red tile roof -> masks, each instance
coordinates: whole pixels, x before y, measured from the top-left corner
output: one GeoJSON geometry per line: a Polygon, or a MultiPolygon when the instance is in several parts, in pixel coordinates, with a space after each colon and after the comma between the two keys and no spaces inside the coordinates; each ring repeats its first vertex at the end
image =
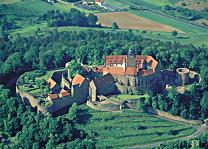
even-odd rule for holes
{"type": "Polygon", "coordinates": [[[96,66],[95,71],[98,72],[102,73],[103,71],[103,67],[97,67],[96,66]]]}
{"type": "Polygon", "coordinates": [[[78,85],[76,84],[82,85],[83,81],[84,83],[85,78],[82,76],[78,74],[76,74],[72,81],[72,85],[78,85]]]}
{"type": "Polygon", "coordinates": [[[47,82],[49,83],[50,90],[51,89],[53,89],[56,85],[57,84],[54,80],[50,78],[47,82]]]}
{"type": "Polygon", "coordinates": [[[133,67],[127,67],[125,73],[127,75],[137,75],[137,69],[133,67]]]}
{"type": "Polygon", "coordinates": [[[48,97],[49,100],[54,100],[59,98],[58,95],[59,94],[50,94],[48,97]]]}
{"type": "Polygon", "coordinates": [[[122,67],[108,66],[110,67],[106,67],[103,69],[103,73],[105,74],[110,73],[116,75],[125,75],[125,72],[123,68],[122,67]]]}
{"type": "Polygon", "coordinates": [[[116,75],[137,75],[137,71],[140,75],[144,76],[149,75],[154,73],[154,69],[157,67],[158,63],[152,56],[136,55],[135,57],[136,63],[136,67],[125,67],[127,68],[113,66],[109,66],[109,65],[114,64],[121,64],[127,61],[128,55],[118,55],[114,56],[106,56],[106,64],[107,66],[103,68],[103,73],[105,74],[110,73],[116,75]],[[147,65],[149,67],[148,70],[146,70],[144,69],[144,65],[147,65]],[[142,69],[144,70],[139,70],[142,69]]]}
{"type": "Polygon", "coordinates": [[[63,89],[60,91],[60,93],[63,97],[68,96],[71,94],[67,91],[63,89]]]}
{"type": "Polygon", "coordinates": [[[126,61],[127,57],[127,55],[118,55],[114,56],[106,56],[106,65],[115,64],[121,64],[126,61]]]}
{"type": "Polygon", "coordinates": [[[101,0],[97,0],[95,1],[101,3],[103,1],[101,0]]]}

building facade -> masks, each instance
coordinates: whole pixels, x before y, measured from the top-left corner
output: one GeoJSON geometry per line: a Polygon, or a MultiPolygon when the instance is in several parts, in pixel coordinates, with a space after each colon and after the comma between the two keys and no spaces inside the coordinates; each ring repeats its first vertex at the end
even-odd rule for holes
{"type": "Polygon", "coordinates": [[[104,90],[104,92],[118,93],[131,93],[135,94],[138,90],[142,91],[146,91],[150,89],[153,84],[158,80],[160,70],[158,66],[158,63],[152,56],[136,55],[129,53],[128,55],[124,55],[106,56],[105,65],[102,69],[100,67],[98,71],[102,70],[102,74],[104,75],[92,81],[91,85],[90,86],[90,95],[92,95],[92,100],[95,101],[98,95],[104,95],[105,94],[101,94],[101,90],[104,90]],[[94,82],[98,82],[99,81],[101,85],[102,83],[102,89],[100,89],[99,85],[94,82]],[[110,81],[105,78],[111,78],[110,81]]]}

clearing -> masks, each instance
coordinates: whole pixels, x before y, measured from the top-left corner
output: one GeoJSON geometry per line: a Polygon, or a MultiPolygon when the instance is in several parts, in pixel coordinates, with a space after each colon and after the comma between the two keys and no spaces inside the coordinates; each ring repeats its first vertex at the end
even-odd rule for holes
{"type": "Polygon", "coordinates": [[[114,12],[112,13],[96,13],[96,14],[98,18],[98,22],[101,23],[102,26],[111,27],[114,22],[116,22],[121,29],[133,29],[144,30],[162,32],[171,32],[175,30],[179,32],[180,33],[185,33],[173,27],[156,22],[133,14],[128,12],[114,12]]]}

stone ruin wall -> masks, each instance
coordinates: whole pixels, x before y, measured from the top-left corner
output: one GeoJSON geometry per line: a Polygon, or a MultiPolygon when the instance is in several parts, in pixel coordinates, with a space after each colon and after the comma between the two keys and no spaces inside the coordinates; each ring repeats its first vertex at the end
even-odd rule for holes
{"type": "MultiPolygon", "coordinates": [[[[76,96],[72,97],[73,96],[68,96],[56,99],[52,101],[48,101],[52,103],[51,104],[50,106],[44,106],[40,105],[39,100],[35,98],[35,97],[28,93],[20,90],[17,85],[16,88],[16,92],[21,98],[24,103],[27,104],[31,105],[32,107],[37,109],[37,111],[39,111],[43,113],[45,116],[48,113],[53,113],[62,109],[62,108],[70,106],[75,102],[79,104],[86,102],[87,98],[88,97],[84,98],[83,99],[84,95],[82,94],[77,94],[76,96]]],[[[85,88],[86,87],[89,85],[85,84],[85,88]]],[[[20,78],[16,81],[18,82],[18,81],[20,78]]]]}

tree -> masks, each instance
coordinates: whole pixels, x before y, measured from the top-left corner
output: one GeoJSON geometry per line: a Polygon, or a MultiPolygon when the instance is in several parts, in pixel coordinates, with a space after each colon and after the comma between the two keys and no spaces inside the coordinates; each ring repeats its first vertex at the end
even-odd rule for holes
{"type": "Polygon", "coordinates": [[[117,23],[114,22],[112,25],[112,29],[119,29],[119,25],[118,27],[117,23]]]}
{"type": "Polygon", "coordinates": [[[179,33],[175,30],[171,32],[171,36],[176,37],[178,34],[179,33]]]}
{"type": "Polygon", "coordinates": [[[200,144],[198,140],[192,140],[191,143],[191,148],[189,149],[199,149],[199,146],[200,144]]]}
{"type": "Polygon", "coordinates": [[[95,14],[90,13],[87,17],[88,22],[90,26],[95,26],[98,20],[97,16],[93,15],[95,14]]]}
{"type": "Polygon", "coordinates": [[[203,97],[201,101],[200,102],[201,108],[202,106],[201,112],[202,110],[202,115],[205,119],[206,118],[208,117],[208,92],[206,91],[203,95],[203,97]]]}
{"type": "Polygon", "coordinates": [[[87,20],[83,19],[85,18],[85,15],[80,12],[79,10],[72,8],[70,10],[72,24],[76,26],[86,26],[84,25],[88,24],[87,20]]]}
{"type": "Polygon", "coordinates": [[[56,148],[55,144],[55,140],[54,137],[51,137],[47,143],[46,145],[46,149],[55,149],[56,148]]]}
{"type": "Polygon", "coordinates": [[[77,115],[78,110],[78,106],[77,103],[73,103],[71,107],[69,109],[69,113],[68,111],[67,118],[71,121],[76,122],[78,118],[77,115]]]}
{"type": "Polygon", "coordinates": [[[180,116],[182,116],[184,118],[188,118],[189,117],[188,113],[189,114],[187,109],[185,107],[181,107],[182,111],[181,110],[180,116]]]}
{"type": "Polygon", "coordinates": [[[144,99],[140,99],[139,101],[138,99],[137,106],[137,110],[143,113],[146,112],[146,107],[145,100],[144,99]]]}
{"type": "Polygon", "coordinates": [[[16,70],[22,66],[22,64],[21,55],[17,52],[14,53],[8,57],[4,64],[3,69],[4,67],[4,73],[16,72],[14,71],[16,70]]]}
{"type": "Polygon", "coordinates": [[[69,71],[70,69],[69,73],[69,77],[72,78],[77,74],[83,75],[84,73],[83,69],[81,68],[81,64],[76,62],[75,60],[72,60],[69,66],[69,71]]]}

